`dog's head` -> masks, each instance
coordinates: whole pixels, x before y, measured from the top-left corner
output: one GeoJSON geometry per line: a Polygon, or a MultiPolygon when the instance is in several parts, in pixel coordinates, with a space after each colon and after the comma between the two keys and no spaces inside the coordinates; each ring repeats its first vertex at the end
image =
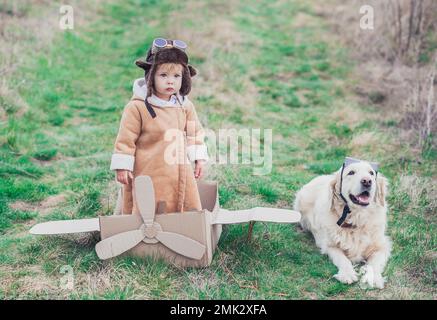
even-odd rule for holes
{"type": "Polygon", "coordinates": [[[365,207],[374,202],[382,206],[385,206],[385,199],[387,191],[387,179],[380,174],[377,176],[376,172],[368,162],[362,161],[361,162],[353,163],[346,166],[343,171],[340,169],[337,173],[331,185],[335,194],[339,196],[341,191],[350,208],[357,207],[365,207]]]}

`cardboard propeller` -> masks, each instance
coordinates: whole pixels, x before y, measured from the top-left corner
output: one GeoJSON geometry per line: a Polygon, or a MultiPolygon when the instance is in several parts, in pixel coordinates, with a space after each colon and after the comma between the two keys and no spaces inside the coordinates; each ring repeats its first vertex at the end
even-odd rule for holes
{"type": "Polygon", "coordinates": [[[256,207],[251,209],[231,211],[219,208],[217,182],[197,181],[203,210],[199,211],[155,214],[155,194],[152,181],[149,176],[139,176],[134,179],[136,200],[140,214],[114,215],[88,219],[53,221],[37,224],[31,228],[30,234],[47,235],[92,232],[100,231],[101,241],[96,244],[96,251],[99,259],[107,259],[128,252],[134,255],[161,258],[180,266],[191,266],[196,267],[207,266],[211,263],[213,254],[218,243],[222,230],[222,224],[231,224],[258,221],[282,223],[294,223],[300,220],[300,213],[292,210],[261,207],[256,207]]]}
{"type": "Polygon", "coordinates": [[[96,252],[100,259],[107,259],[118,255],[132,248],[142,241],[146,243],[156,243],[159,241],[169,248],[178,253],[187,257],[195,259],[200,259],[203,255],[205,251],[205,246],[198,242],[185,236],[172,232],[163,232],[159,223],[155,222],[155,201],[153,184],[150,176],[141,176],[135,179],[135,187],[137,202],[141,216],[144,222],[139,229],[118,234],[101,241],[96,245],[96,252]],[[147,190],[146,196],[142,196],[142,190],[147,190]]]}

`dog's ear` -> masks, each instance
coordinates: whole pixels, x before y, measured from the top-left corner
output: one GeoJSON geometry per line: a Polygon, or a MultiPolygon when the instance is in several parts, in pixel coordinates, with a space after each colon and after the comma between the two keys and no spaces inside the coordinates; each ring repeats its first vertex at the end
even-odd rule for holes
{"type": "Polygon", "coordinates": [[[379,204],[384,207],[386,206],[386,200],[388,185],[388,179],[381,175],[378,175],[377,180],[376,178],[377,182],[375,197],[375,202],[379,204]]]}
{"type": "Polygon", "coordinates": [[[334,176],[331,182],[330,183],[330,187],[332,192],[338,194],[340,193],[340,189],[341,173],[341,169],[337,171],[332,175],[334,176]]]}
{"type": "Polygon", "coordinates": [[[338,199],[338,196],[340,192],[340,187],[341,169],[334,174],[334,175],[329,185],[330,189],[329,191],[329,195],[331,203],[331,211],[333,210],[338,199]]]}

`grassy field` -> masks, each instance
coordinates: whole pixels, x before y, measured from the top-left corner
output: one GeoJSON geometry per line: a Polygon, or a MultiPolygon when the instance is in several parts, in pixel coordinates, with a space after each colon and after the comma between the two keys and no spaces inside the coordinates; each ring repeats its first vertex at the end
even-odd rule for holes
{"type": "Polygon", "coordinates": [[[23,113],[10,101],[0,125],[0,296],[4,299],[303,299],[437,299],[436,160],[436,150],[422,154],[397,138],[397,123],[380,111],[377,106],[364,104],[354,95],[352,88],[358,80],[355,63],[349,57],[350,49],[342,46],[338,35],[330,31],[328,21],[304,1],[253,2],[189,1],[177,3],[149,0],[130,0],[101,4],[92,20],[75,26],[74,31],[58,32],[50,46],[26,59],[10,81],[20,87],[19,93],[29,108],[23,113]],[[90,217],[112,213],[117,189],[109,164],[122,110],[130,97],[133,80],[142,76],[142,71],[134,66],[133,61],[144,54],[147,47],[155,36],[184,39],[189,43],[191,63],[199,69],[191,96],[201,120],[206,128],[216,131],[221,128],[250,128],[273,129],[273,169],[270,175],[254,176],[249,165],[209,165],[206,179],[219,181],[221,207],[232,209],[260,206],[292,207],[295,192],[315,176],[337,170],[347,155],[381,162],[381,171],[390,181],[388,233],[393,240],[393,252],[385,272],[388,282],[384,290],[364,290],[357,284],[350,286],[339,283],[333,277],[337,270],[326,256],[320,255],[311,236],[290,225],[255,224],[252,241],[246,241],[248,225],[236,225],[225,228],[211,267],[202,269],[180,269],[160,261],[123,257],[104,262],[100,261],[94,251],[95,238],[33,237],[27,231],[35,223],[51,220],[90,217]],[[73,291],[62,287],[63,266],[71,266],[75,281],[73,291]]]}

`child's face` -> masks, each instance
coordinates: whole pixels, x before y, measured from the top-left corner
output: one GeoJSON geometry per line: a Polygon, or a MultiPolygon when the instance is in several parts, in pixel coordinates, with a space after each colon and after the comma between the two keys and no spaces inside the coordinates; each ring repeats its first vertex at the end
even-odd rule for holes
{"type": "Polygon", "coordinates": [[[182,83],[182,77],[183,67],[179,64],[168,63],[159,65],[157,70],[154,76],[155,93],[159,98],[168,100],[174,94],[178,93],[181,87],[182,83]]]}

